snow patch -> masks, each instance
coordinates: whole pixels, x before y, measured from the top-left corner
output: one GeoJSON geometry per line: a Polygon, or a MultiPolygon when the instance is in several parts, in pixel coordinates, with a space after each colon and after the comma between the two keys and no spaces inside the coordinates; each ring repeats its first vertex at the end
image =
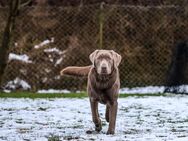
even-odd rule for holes
{"type": "Polygon", "coordinates": [[[169,93],[174,93],[172,92],[179,93],[183,93],[181,94],[186,93],[188,93],[188,85],[181,85],[181,86],[167,87],[166,92],[169,93]]]}
{"type": "Polygon", "coordinates": [[[44,69],[46,73],[50,73],[52,71],[48,68],[46,68],[44,69]]]}
{"type": "Polygon", "coordinates": [[[21,61],[27,63],[32,63],[32,61],[28,59],[30,58],[26,55],[24,53],[23,55],[19,55],[12,53],[10,53],[8,59],[10,60],[8,61],[15,60],[21,61]]]}
{"type": "MultiPolygon", "coordinates": [[[[119,93],[124,94],[145,94],[149,93],[151,94],[164,93],[164,92],[167,87],[163,86],[145,86],[147,87],[142,87],[126,88],[121,88],[119,92],[119,93]]],[[[188,85],[181,85],[179,86],[173,87],[169,87],[167,92],[169,93],[173,93],[173,91],[176,91],[178,93],[188,93],[188,85]]]]}
{"type": "Polygon", "coordinates": [[[56,80],[58,80],[62,78],[60,77],[62,76],[58,75],[53,78],[56,80]]]}
{"type": "Polygon", "coordinates": [[[52,37],[51,40],[47,40],[49,39],[45,40],[39,44],[34,46],[35,49],[38,49],[44,46],[45,45],[50,44],[48,43],[53,43],[54,41],[54,37],[52,37]]]}
{"type": "Polygon", "coordinates": [[[14,44],[16,48],[18,45],[18,43],[16,42],[14,44]]]}
{"type": "Polygon", "coordinates": [[[67,90],[57,90],[53,89],[50,89],[46,90],[38,90],[37,93],[71,93],[71,91],[67,90]]]}
{"type": "MultiPolygon", "coordinates": [[[[62,55],[65,53],[60,50],[56,48],[47,48],[49,49],[44,49],[44,52],[47,53],[57,53],[58,55],[62,55]]],[[[62,61],[63,59],[63,57],[59,57],[61,58],[57,59],[56,63],[55,61],[55,66],[59,65],[62,61]]],[[[50,61],[53,62],[54,62],[54,61],[51,55],[49,55],[50,61]]]]}
{"type": "Polygon", "coordinates": [[[17,78],[14,79],[16,80],[10,81],[8,82],[5,87],[6,91],[5,92],[8,90],[14,90],[20,88],[18,89],[23,88],[21,89],[26,90],[31,89],[31,87],[26,81],[22,80],[21,79],[17,77],[17,78]]]}
{"type": "MultiPolygon", "coordinates": [[[[120,94],[142,94],[151,93],[149,94],[163,93],[165,88],[164,86],[159,86],[161,87],[157,86],[146,86],[148,87],[143,87],[127,88],[121,88],[119,91],[120,94]]],[[[70,91],[66,90],[60,90],[50,89],[48,90],[39,90],[38,93],[70,93],[70,91]]],[[[76,93],[78,93],[81,91],[76,91],[76,93]]]]}
{"type": "Polygon", "coordinates": [[[56,61],[55,66],[59,65],[61,63],[63,59],[62,57],[60,58],[56,61]]]}
{"type": "Polygon", "coordinates": [[[164,86],[149,86],[145,87],[141,87],[127,88],[121,88],[119,92],[119,93],[124,94],[139,94],[152,93],[150,94],[159,93],[163,93],[165,88],[164,86]]]}
{"type": "Polygon", "coordinates": [[[11,90],[5,89],[2,91],[6,93],[11,93],[11,90]]]}
{"type": "MultiPolygon", "coordinates": [[[[128,88],[121,88],[119,92],[119,93],[124,94],[140,94],[151,93],[155,94],[153,93],[163,93],[164,91],[164,87],[159,87],[151,86],[147,86],[149,87],[144,87],[128,88]]],[[[50,89],[46,90],[40,90],[36,93],[69,93],[72,91],[66,90],[61,90],[53,89],[50,89]]],[[[76,91],[76,93],[78,93],[81,91],[76,91]]]]}
{"type": "Polygon", "coordinates": [[[50,48],[48,49],[44,49],[44,52],[49,53],[56,52],[54,53],[62,54],[62,51],[58,50],[60,49],[54,48],[50,48]]]}
{"type": "Polygon", "coordinates": [[[42,78],[42,82],[44,83],[47,82],[48,78],[46,77],[44,78],[42,78]]]}

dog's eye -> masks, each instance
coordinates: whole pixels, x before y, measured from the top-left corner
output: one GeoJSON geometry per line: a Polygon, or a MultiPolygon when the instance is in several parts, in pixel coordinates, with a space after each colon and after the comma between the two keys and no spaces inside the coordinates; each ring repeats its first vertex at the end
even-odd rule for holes
{"type": "Polygon", "coordinates": [[[101,62],[99,61],[101,60],[97,59],[95,61],[96,64],[99,64],[101,62]]]}
{"type": "Polygon", "coordinates": [[[107,58],[107,60],[111,62],[112,61],[114,60],[111,58],[107,58]]]}
{"type": "Polygon", "coordinates": [[[110,57],[106,57],[105,60],[110,61],[111,61],[111,58],[110,57]]]}

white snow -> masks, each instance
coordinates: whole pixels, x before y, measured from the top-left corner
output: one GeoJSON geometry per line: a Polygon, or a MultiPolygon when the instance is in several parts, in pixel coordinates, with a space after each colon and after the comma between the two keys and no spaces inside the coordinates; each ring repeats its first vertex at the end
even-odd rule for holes
{"type": "Polygon", "coordinates": [[[16,48],[18,45],[18,43],[16,42],[14,44],[16,48]]]}
{"type": "Polygon", "coordinates": [[[51,71],[51,69],[47,68],[44,69],[46,73],[50,73],[51,71]]]}
{"type": "Polygon", "coordinates": [[[62,78],[60,77],[62,76],[58,75],[53,78],[56,80],[58,80],[62,78]]]}
{"type": "Polygon", "coordinates": [[[59,65],[61,63],[63,59],[62,57],[60,58],[56,61],[55,66],[59,65]]]}
{"type": "Polygon", "coordinates": [[[12,92],[11,91],[11,90],[4,89],[3,92],[8,93],[12,92]]]}
{"type": "Polygon", "coordinates": [[[19,55],[12,53],[10,53],[8,59],[10,60],[8,61],[15,60],[21,61],[27,63],[32,63],[32,61],[28,59],[30,58],[26,55],[24,53],[23,55],[19,55]]]}
{"type": "MultiPolygon", "coordinates": [[[[154,93],[152,94],[159,93],[163,93],[164,89],[164,87],[157,87],[153,86],[149,86],[147,87],[143,87],[127,88],[121,88],[119,91],[120,94],[137,94],[141,93],[139,94],[154,93]]],[[[64,90],[58,90],[52,89],[48,89],[46,90],[39,90],[38,93],[65,93],[63,92],[67,93],[69,93],[72,91],[64,90]]]]}
{"type": "Polygon", "coordinates": [[[34,46],[35,49],[38,49],[44,46],[45,45],[50,44],[48,43],[53,43],[54,42],[54,38],[52,36],[51,40],[47,40],[49,39],[45,40],[39,44],[34,46]]]}
{"type": "Polygon", "coordinates": [[[65,99],[61,98],[49,99],[25,99],[3,98],[0,99],[0,140],[14,141],[21,140],[43,141],[47,141],[50,136],[56,136],[63,140],[77,140],[84,141],[82,140],[113,141],[188,141],[188,96],[175,96],[159,97],[155,97],[131,97],[118,99],[119,104],[116,125],[116,131],[115,135],[106,135],[108,124],[105,120],[105,106],[99,104],[99,112],[103,125],[103,130],[99,133],[86,134],[86,130],[94,130],[94,125],[92,121],[89,100],[88,98],[80,99],[65,99]]]}
{"type": "Polygon", "coordinates": [[[45,78],[42,78],[42,82],[44,83],[47,82],[48,78],[47,77],[43,77],[45,78]]]}
{"type": "Polygon", "coordinates": [[[164,86],[148,86],[144,87],[140,87],[128,88],[121,88],[119,92],[119,93],[124,94],[144,94],[148,93],[152,94],[157,93],[163,93],[165,88],[164,86]]]}
{"type": "MultiPolygon", "coordinates": [[[[55,65],[56,66],[60,64],[63,60],[63,56],[64,52],[56,48],[47,48],[49,49],[44,49],[44,52],[49,53],[57,53],[57,54],[62,56],[60,58],[56,60],[55,65]]],[[[51,55],[49,55],[50,61],[53,62],[55,61],[53,60],[51,55]]]]}
{"type": "MultiPolygon", "coordinates": [[[[151,94],[164,93],[165,87],[166,86],[147,86],[145,87],[141,87],[125,88],[121,88],[119,92],[119,93],[124,94],[147,94],[147,93],[151,94]]],[[[178,91],[179,92],[183,92],[181,93],[185,92],[188,93],[188,85],[182,85],[177,87],[178,91]]]]}
{"type": "Polygon", "coordinates": [[[50,89],[46,90],[38,90],[37,93],[71,93],[71,91],[67,90],[57,90],[53,89],[50,89]]]}
{"type": "MultiPolygon", "coordinates": [[[[163,86],[145,86],[147,87],[142,87],[126,88],[121,88],[119,91],[120,94],[153,94],[164,93],[164,91],[165,87],[163,86]]],[[[47,90],[38,90],[41,91],[44,93],[65,93],[63,92],[68,93],[72,92],[71,91],[65,90],[60,90],[51,89],[47,90]]],[[[188,92],[188,85],[181,85],[183,86],[179,86],[179,90],[182,92],[185,91],[183,92],[188,92]]]]}
{"type": "Polygon", "coordinates": [[[21,87],[24,91],[25,90],[31,89],[31,87],[26,81],[22,80],[18,77],[16,78],[12,81],[10,81],[6,84],[5,88],[8,89],[4,91],[6,92],[10,92],[7,90],[14,90],[18,88],[20,89],[21,87]]]}
{"type": "Polygon", "coordinates": [[[174,89],[180,93],[186,93],[184,92],[188,93],[188,85],[182,85],[174,88],[173,87],[169,88],[169,92],[173,91],[174,89]]]}
{"type": "MultiPolygon", "coordinates": [[[[142,87],[126,88],[121,88],[119,91],[120,94],[153,94],[164,93],[164,91],[165,87],[163,86],[145,86],[147,87],[142,87]]],[[[21,84],[22,88],[26,89],[30,89],[31,87],[28,83],[22,80],[19,80],[19,78],[17,78],[13,81],[11,81],[5,86],[10,89],[15,89],[15,84],[16,86],[21,84]]],[[[38,93],[71,93],[71,91],[67,90],[51,89],[48,89],[44,90],[38,90],[37,94],[38,93]]],[[[183,85],[179,87],[178,91],[183,93],[184,92],[188,92],[188,85],[183,85]]],[[[47,80],[47,78],[43,78],[43,82],[44,84],[47,80]]],[[[56,76],[55,79],[60,79],[59,77],[61,76],[56,76]]],[[[51,71],[47,69],[48,70],[44,70],[49,73],[51,71]]],[[[79,91],[75,92],[77,93],[81,92],[79,91]]]]}
{"type": "Polygon", "coordinates": [[[49,53],[50,53],[54,52],[60,54],[58,55],[62,54],[62,51],[58,50],[60,49],[54,48],[47,48],[49,49],[44,49],[44,52],[49,53]]]}

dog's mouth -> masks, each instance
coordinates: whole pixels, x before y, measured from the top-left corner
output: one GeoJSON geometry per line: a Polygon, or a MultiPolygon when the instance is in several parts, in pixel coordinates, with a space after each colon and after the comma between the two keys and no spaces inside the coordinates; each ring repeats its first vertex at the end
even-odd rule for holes
{"type": "Polygon", "coordinates": [[[107,71],[102,71],[98,72],[96,69],[96,73],[101,76],[105,76],[109,75],[107,71]]]}
{"type": "Polygon", "coordinates": [[[107,76],[112,74],[112,71],[108,72],[107,69],[103,69],[99,70],[96,68],[94,68],[97,74],[101,76],[107,76]]]}
{"type": "Polygon", "coordinates": [[[99,73],[102,74],[108,74],[107,70],[103,70],[99,73]]]}
{"type": "Polygon", "coordinates": [[[106,71],[102,71],[99,73],[98,74],[102,76],[107,76],[111,74],[106,71]]]}
{"type": "Polygon", "coordinates": [[[112,71],[108,71],[107,68],[100,68],[100,69],[96,67],[95,63],[94,65],[94,69],[96,73],[100,76],[108,76],[112,74],[113,70],[112,71]]]}

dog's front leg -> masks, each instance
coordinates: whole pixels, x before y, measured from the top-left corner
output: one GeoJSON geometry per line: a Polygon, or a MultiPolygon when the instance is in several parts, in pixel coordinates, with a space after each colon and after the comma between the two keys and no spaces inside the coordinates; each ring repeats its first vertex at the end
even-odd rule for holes
{"type": "Polygon", "coordinates": [[[107,103],[106,107],[105,118],[108,123],[109,121],[109,105],[107,103]]]}
{"type": "Polygon", "coordinates": [[[117,101],[113,101],[115,102],[109,103],[110,108],[109,113],[109,127],[107,133],[108,134],[114,134],[115,132],[116,117],[117,115],[118,102],[117,101]]]}
{"type": "Polygon", "coordinates": [[[98,133],[99,132],[102,130],[102,126],[100,118],[98,112],[98,102],[94,100],[90,99],[91,110],[92,114],[92,119],[95,125],[95,129],[98,133]]]}

